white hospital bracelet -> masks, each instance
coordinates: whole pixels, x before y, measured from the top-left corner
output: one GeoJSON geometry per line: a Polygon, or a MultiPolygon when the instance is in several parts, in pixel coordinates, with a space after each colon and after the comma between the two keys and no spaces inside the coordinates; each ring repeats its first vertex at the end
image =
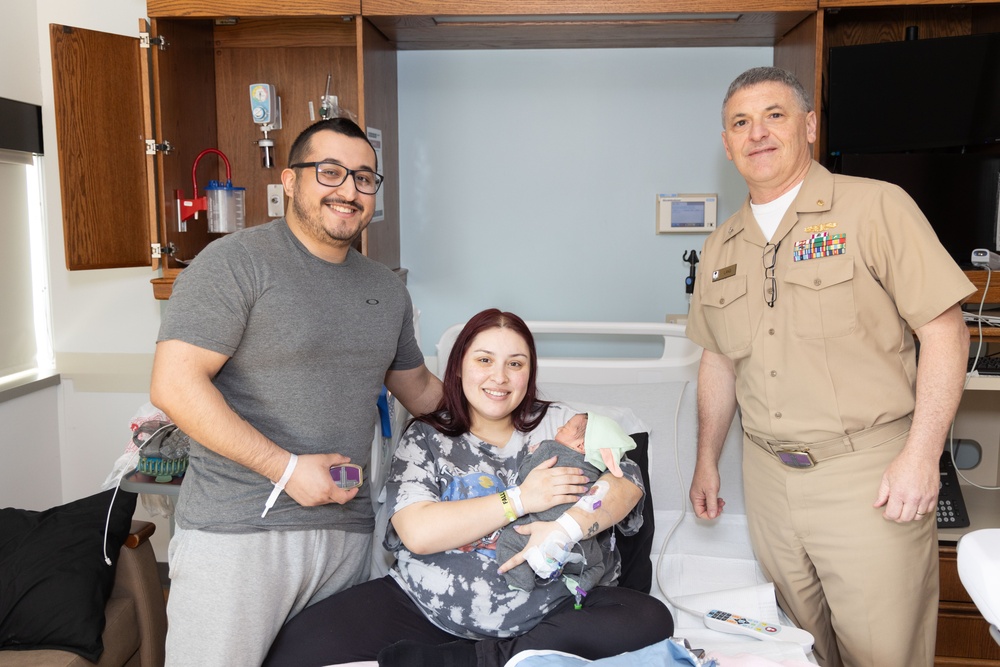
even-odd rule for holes
{"type": "Polygon", "coordinates": [[[521,499],[519,486],[514,486],[506,490],[507,496],[513,505],[516,514],[519,518],[525,516],[525,511],[521,499]]]}
{"type": "Polygon", "coordinates": [[[275,503],[279,495],[284,489],[286,484],[290,478],[296,466],[298,456],[294,454],[290,454],[290,458],[282,475],[278,482],[274,483],[274,487],[266,502],[261,518],[264,518],[269,510],[275,503]]]}
{"type": "Polygon", "coordinates": [[[583,532],[578,523],[567,513],[563,513],[556,521],[562,528],[570,538],[571,542],[575,543],[580,541],[583,536],[583,532]]]}

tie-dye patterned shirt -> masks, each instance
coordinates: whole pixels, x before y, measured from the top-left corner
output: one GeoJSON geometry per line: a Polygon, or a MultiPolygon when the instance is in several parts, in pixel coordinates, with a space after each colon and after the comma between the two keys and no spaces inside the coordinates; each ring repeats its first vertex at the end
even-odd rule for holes
{"type": "MultiPolygon", "coordinates": [[[[461,548],[428,555],[413,554],[405,549],[390,523],[383,546],[395,553],[398,562],[390,573],[432,623],[454,635],[472,639],[515,636],[531,630],[558,604],[571,594],[560,581],[528,591],[510,589],[504,576],[497,573],[496,546],[499,530],[461,548]]],[[[576,412],[563,405],[553,404],[538,427],[530,433],[515,432],[506,446],[498,447],[485,443],[469,433],[456,437],[445,436],[423,422],[415,422],[405,433],[395,453],[386,487],[388,508],[392,514],[416,502],[458,500],[494,494],[518,483],[517,472],[531,445],[554,437],[556,430],[576,412]]],[[[620,568],[619,554],[609,548],[609,530],[598,536],[604,550],[606,569],[601,584],[608,585],[616,581],[620,568]]],[[[626,535],[634,534],[641,525],[642,499],[616,529],[626,535]]],[[[623,458],[621,466],[626,477],[643,489],[640,471],[633,462],[623,458]]]]}

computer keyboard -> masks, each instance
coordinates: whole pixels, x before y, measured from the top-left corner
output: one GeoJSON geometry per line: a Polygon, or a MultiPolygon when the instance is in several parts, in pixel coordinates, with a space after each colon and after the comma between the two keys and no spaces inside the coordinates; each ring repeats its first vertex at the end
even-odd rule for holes
{"type": "MultiPolygon", "coordinates": [[[[975,365],[975,369],[981,375],[1000,375],[1000,356],[984,356],[979,358],[975,365]]],[[[967,371],[972,371],[973,367],[974,357],[968,359],[967,371]]]]}

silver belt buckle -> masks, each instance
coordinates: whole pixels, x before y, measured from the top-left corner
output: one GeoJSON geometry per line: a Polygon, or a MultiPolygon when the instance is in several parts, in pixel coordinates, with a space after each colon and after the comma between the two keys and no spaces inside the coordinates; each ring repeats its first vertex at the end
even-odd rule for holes
{"type": "Polygon", "coordinates": [[[784,465],[795,468],[810,468],[815,466],[815,462],[810,453],[804,450],[777,450],[775,453],[779,459],[784,465]]]}

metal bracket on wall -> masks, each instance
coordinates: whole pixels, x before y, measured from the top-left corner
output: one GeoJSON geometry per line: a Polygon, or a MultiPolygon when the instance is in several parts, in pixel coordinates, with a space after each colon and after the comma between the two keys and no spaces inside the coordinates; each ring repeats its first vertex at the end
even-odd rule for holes
{"type": "Polygon", "coordinates": [[[162,143],[156,143],[156,141],[151,139],[145,139],[144,142],[146,147],[145,151],[147,155],[154,155],[157,151],[161,151],[169,155],[173,147],[168,140],[162,143]]]}
{"type": "Polygon", "coordinates": [[[139,44],[140,48],[149,48],[153,45],[157,45],[160,50],[166,50],[167,42],[165,37],[160,36],[156,37],[152,37],[147,33],[144,32],[139,34],[139,44]]]}

